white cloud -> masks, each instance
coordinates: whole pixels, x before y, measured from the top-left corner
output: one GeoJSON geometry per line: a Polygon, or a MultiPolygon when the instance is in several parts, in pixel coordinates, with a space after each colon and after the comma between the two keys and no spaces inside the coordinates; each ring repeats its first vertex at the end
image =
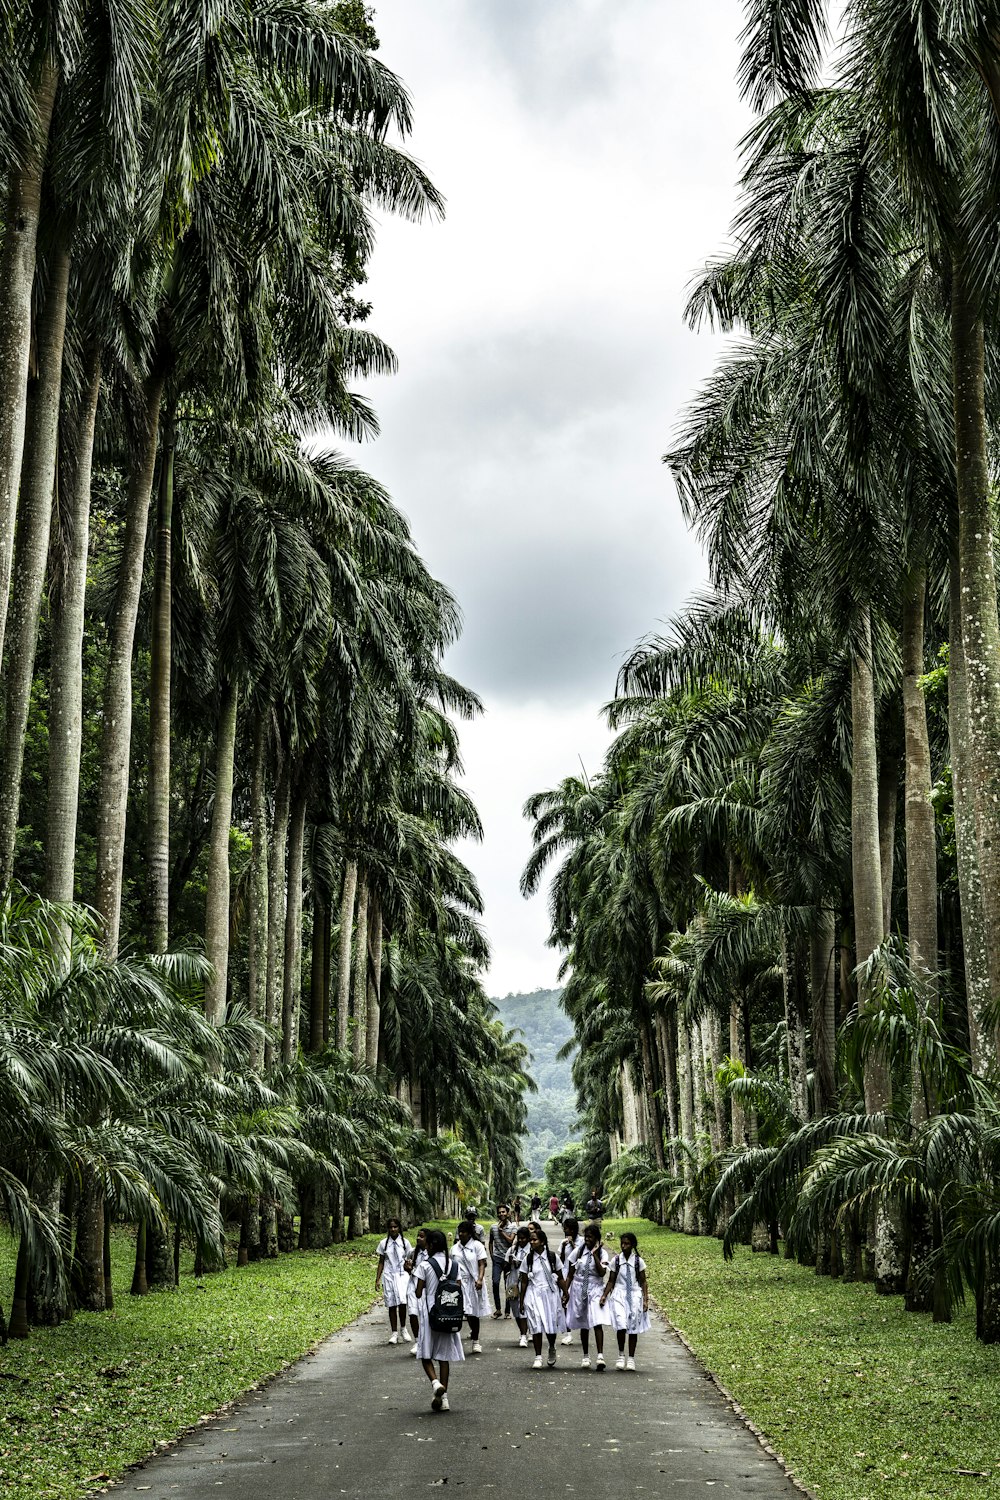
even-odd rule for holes
{"type": "Polygon", "coordinates": [[[544,946],[544,903],[525,908],[515,886],[529,835],[519,816],[524,795],[574,772],[578,750],[597,759],[604,742],[596,711],[612,691],[617,665],[636,640],[677,608],[700,578],[701,566],[661,460],[682,404],[712,364],[713,341],[682,324],[685,286],[700,263],[724,245],[734,197],[735,142],[748,121],[734,84],[742,7],[736,0],[379,0],[376,19],[384,61],[403,76],[414,98],[416,128],[411,147],[449,199],[444,225],[383,224],[371,272],[372,323],[401,357],[400,375],[372,386],[383,435],[357,455],[396,495],[433,570],[459,595],[467,630],[449,665],[488,700],[489,715],[463,734],[472,785],[487,821],[487,841],[469,856],[487,891],[495,990],[551,982],[557,959],[544,946]]]}

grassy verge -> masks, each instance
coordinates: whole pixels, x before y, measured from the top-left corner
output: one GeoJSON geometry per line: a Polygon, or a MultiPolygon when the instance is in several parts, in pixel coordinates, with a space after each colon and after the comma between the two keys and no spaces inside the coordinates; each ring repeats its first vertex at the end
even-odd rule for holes
{"type": "MultiPolygon", "coordinates": [[[[31,1340],[0,1350],[0,1492],[6,1500],[79,1500],[194,1423],[304,1353],[316,1341],[353,1320],[372,1302],[375,1236],[325,1251],[293,1255],[196,1279],[183,1274],[180,1287],[135,1300],[128,1295],[133,1245],[120,1241],[115,1261],[116,1310],[105,1314],[80,1314],[58,1329],[33,1331],[31,1340]]],[[[0,1246],[0,1263],[8,1260],[8,1246],[0,1246]]]]}
{"type": "MultiPolygon", "coordinates": [[[[973,1496],[1000,1496],[1000,1350],[975,1343],[972,1309],[961,1311],[952,1325],[935,1327],[928,1317],[904,1313],[900,1299],[880,1299],[869,1285],[841,1285],[788,1261],[742,1251],[733,1264],[725,1265],[718,1241],[692,1239],[643,1223],[632,1223],[649,1266],[651,1290],[662,1309],[782,1455],[799,1479],[822,1500],[961,1500],[973,1496]]],[[[609,1240],[624,1226],[607,1222],[604,1233],[609,1240]]]]}

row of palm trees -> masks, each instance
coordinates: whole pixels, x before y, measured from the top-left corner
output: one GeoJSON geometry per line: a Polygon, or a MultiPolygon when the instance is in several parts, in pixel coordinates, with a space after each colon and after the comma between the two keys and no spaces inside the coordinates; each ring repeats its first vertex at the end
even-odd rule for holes
{"type": "Polygon", "coordinates": [[[224,0],[208,8],[160,0],[33,0],[0,8],[0,167],[5,185],[0,232],[0,888],[6,889],[0,1001],[0,1207],[20,1240],[12,1329],[108,1303],[107,1248],[114,1220],[137,1223],[135,1291],[177,1274],[167,1227],[192,1238],[201,1264],[219,1259],[227,1221],[239,1222],[242,1258],[289,1248],[294,1207],[303,1246],[365,1229],[375,1206],[427,1207],[467,1183],[510,1192],[519,1168],[526,1052],[499,1024],[477,976],[487,955],[477,886],[452,844],[482,830],[461,786],[456,720],[479,712],[478,699],[443,671],[442,655],[460,627],[456,602],[428,572],[391,497],[329,445],[376,431],[375,416],[350,379],[393,369],[393,354],[368,327],[363,287],[377,210],[417,220],[443,211],[439,192],[401,147],[412,117],[405,86],[379,60],[369,12],[358,0],[224,0]]]}
{"type": "Polygon", "coordinates": [[[945,1319],[965,1287],[975,1296],[980,1338],[1000,1339],[997,1047],[1000,921],[1000,658],[991,480],[994,433],[1000,105],[993,7],[850,0],[832,61],[823,0],[752,1],[745,32],[742,84],[760,116],[743,142],[742,192],[729,253],[708,265],[693,287],[688,316],[730,334],[714,372],[687,411],[669,462],[687,518],[705,545],[713,589],[628,659],[608,716],[618,735],[595,782],[572,779],[528,803],[537,842],[523,885],[534,890],[550,860],[567,851],[552,888],[553,941],[566,951],[567,1001],[581,1047],[576,1070],[596,1164],[612,1143],[611,1196],[645,1197],[685,1226],[789,1249],[825,1273],[873,1276],[878,1288],[945,1319]]]}

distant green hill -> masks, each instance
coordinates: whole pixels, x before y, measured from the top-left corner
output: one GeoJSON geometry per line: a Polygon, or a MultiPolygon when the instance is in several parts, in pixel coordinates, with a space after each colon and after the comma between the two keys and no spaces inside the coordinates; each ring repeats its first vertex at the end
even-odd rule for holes
{"type": "Polygon", "coordinates": [[[525,1146],[526,1165],[532,1178],[542,1179],[546,1160],[576,1137],[576,1097],[571,1075],[571,1061],[557,1059],[558,1050],[573,1036],[572,1025],[559,1004],[561,990],[539,990],[529,994],[510,994],[494,1001],[504,1025],[522,1031],[532,1057],[530,1071],[538,1086],[538,1094],[528,1096],[527,1140],[525,1146]]]}

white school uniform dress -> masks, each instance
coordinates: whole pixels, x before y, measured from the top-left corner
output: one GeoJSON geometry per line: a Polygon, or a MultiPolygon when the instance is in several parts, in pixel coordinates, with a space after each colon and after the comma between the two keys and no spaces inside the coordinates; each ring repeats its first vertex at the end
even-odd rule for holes
{"type": "Polygon", "coordinates": [[[422,1266],[426,1259],[426,1250],[420,1249],[414,1252],[413,1267],[408,1276],[406,1301],[408,1315],[421,1319],[425,1310],[425,1304],[423,1299],[416,1299],[416,1286],[422,1275],[422,1266]]]}
{"type": "Polygon", "coordinates": [[[476,1285],[480,1264],[485,1265],[487,1258],[485,1247],[476,1240],[470,1240],[467,1246],[457,1245],[453,1248],[452,1254],[459,1269],[462,1287],[465,1318],[489,1318],[491,1309],[485,1281],[483,1286],[477,1290],[476,1285]]]}
{"type": "Polygon", "coordinates": [[[429,1317],[435,1298],[441,1268],[445,1267],[446,1257],[427,1255],[420,1268],[420,1278],[424,1284],[423,1294],[419,1300],[423,1307],[420,1317],[417,1355],[417,1359],[453,1362],[463,1361],[465,1357],[459,1331],[443,1332],[431,1327],[429,1317]]]}
{"type": "Polygon", "coordinates": [[[561,1273],[564,1279],[567,1275],[573,1254],[584,1246],[584,1240],[582,1234],[577,1236],[571,1243],[568,1239],[563,1240],[557,1253],[561,1273]]]}
{"type": "Polygon", "coordinates": [[[394,1239],[389,1236],[384,1237],[377,1246],[377,1255],[385,1257],[382,1280],[383,1300],[386,1307],[397,1307],[406,1303],[409,1280],[409,1274],[404,1268],[403,1262],[412,1254],[413,1245],[401,1234],[394,1239]]]}
{"type": "Polygon", "coordinates": [[[520,1307],[520,1278],[523,1262],[530,1250],[530,1246],[519,1247],[516,1243],[511,1247],[506,1257],[505,1266],[505,1281],[507,1293],[511,1302],[512,1311],[515,1317],[523,1317],[523,1312],[520,1307]]]}
{"type": "Polygon", "coordinates": [[[566,1311],[568,1328],[572,1330],[605,1326],[611,1322],[611,1316],[607,1306],[601,1307],[600,1300],[608,1267],[608,1254],[603,1246],[598,1247],[597,1253],[601,1269],[596,1269],[594,1252],[584,1246],[572,1254],[570,1260],[574,1273],[566,1311]]]}
{"type": "Polygon", "coordinates": [[[643,1293],[638,1281],[638,1274],[646,1270],[645,1262],[634,1252],[627,1257],[618,1253],[612,1258],[610,1270],[617,1273],[615,1285],[607,1304],[610,1308],[612,1325],[616,1332],[624,1331],[630,1334],[643,1334],[651,1328],[650,1316],[643,1309],[643,1293]]]}
{"type": "Polygon", "coordinates": [[[522,1273],[528,1276],[528,1284],[525,1296],[524,1313],[530,1334],[554,1334],[566,1331],[566,1324],[556,1272],[552,1268],[546,1253],[536,1254],[531,1250],[522,1265],[522,1273]]]}

